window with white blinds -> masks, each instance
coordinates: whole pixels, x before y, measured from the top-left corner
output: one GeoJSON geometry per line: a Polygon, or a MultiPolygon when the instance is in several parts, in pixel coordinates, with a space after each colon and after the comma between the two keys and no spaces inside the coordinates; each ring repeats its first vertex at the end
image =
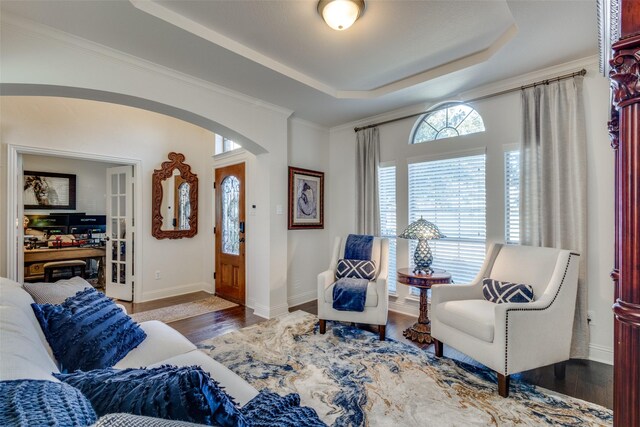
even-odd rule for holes
{"type": "MultiPolygon", "coordinates": [[[[444,269],[452,274],[452,280],[459,284],[468,283],[473,280],[483,264],[485,256],[486,226],[485,154],[469,156],[409,164],[409,221],[413,222],[421,217],[437,225],[447,237],[445,239],[428,241],[434,256],[433,267],[444,269]]],[[[417,242],[411,241],[410,248],[410,260],[413,268],[413,255],[417,242]]]]}
{"type": "Polygon", "coordinates": [[[520,219],[519,215],[520,201],[520,154],[519,150],[511,150],[505,152],[504,158],[505,166],[505,242],[512,244],[518,244],[520,241],[520,219]]]}
{"type": "Polygon", "coordinates": [[[388,166],[378,168],[379,197],[380,213],[380,222],[381,236],[389,238],[389,264],[388,287],[390,293],[396,293],[396,201],[396,166],[388,166]]]}

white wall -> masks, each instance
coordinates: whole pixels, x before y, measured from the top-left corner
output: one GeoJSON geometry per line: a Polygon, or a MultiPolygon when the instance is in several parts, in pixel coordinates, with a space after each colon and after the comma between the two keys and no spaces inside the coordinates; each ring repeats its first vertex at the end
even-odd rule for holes
{"type": "MultiPolygon", "coordinates": [[[[89,215],[106,215],[106,169],[117,165],[103,162],[89,161],[80,161],[57,157],[24,154],[23,159],[23,169],[26,171],[49,172],[72,174],[76,175],[76,210],[56,210],[51,212],[78,212],[85,213],[89,215]]],[[[50,213],[49,211],[39,210],[25,210],[25,214],[46,214],[50,213]]]]}
{"type": "MultiPolygon", "coordinates": [[[[586,109],[588,160],[588,253],[588,274],[589,310],[592,311],[590,358],[612,363],[613,331],[613,319],[611,308],[613,301],[613,286],[608,274],[613,265],[613,153],[609,146],[607,129],[609,82],[599,74],[595,60],[580,65],[570,64],[573,70],[586,64],[588,71],[584,86],[586,109]]],[[[395,163],[397,178],[397,228],[399,232],[407,226],[408,217],[407,182],[407,162],[437,156],[452,150],[457,152],[486,146],[487,224],[487,243],[504,241],[504,172],[503,155],[505,147],[518,143],[520,138],[521,120],[520,94],[515,93],[489,99],[473,104],[485,121],[486,132],[457,138],[413,145],[409,144],[410,133],[417,118],[400,121],[380,127],[381,161],[395,163]]],[[[421,105],[331,129],[328,186],[329,203],[332,207],[329,218],[331,234],[338,235],[350,232],[355,226],[355,141],[354,126],[423,111],[430,106],[421,105]]],[[[417,314],[417,301],[408,296],[408,287],[398,284],[398,298],[392,298],[390,305],[392,309],[417,314]]],[[[398,266],[408,266],[408,242],[398,239],[398,266]]],[[[509,88],[530,82],[523,76],[521,82],[509,82],[509,88]]]]}
{"type": "MultiPolygon", "coordinates": [[[[255,277],[261,283],[254,288],[255,313],[265,317],[272,317],[287,312],[287,228],[286,215],[276,215],[277,206],[287,206],[287,120],[292,112],[267,103],[191,77],[157,65],[37,24],[2,18],[1,32],[0,60],[2,64],[1,83],[52,86],[59,88],[78,88],[112,94],[109,99],[125,93],[132,102],[146,101],[155,105],[168,106],[191,117],[205,118],[230,131],[229,136],[236,140],[250,141],[260,154],[255,157],[256,166],[254,170],[256,175],[255,199],[247,202],[257,206],[254,221],[256,225],[253,247],[261,256],[252,260],[255,277]]],[[[145,145],[140,144],[135,148],[122,141],[114,141],[96,146],[84,141],[71,146],[63,137],[56,143],[45,138],[29,141],[27,145],[52,146],[79,151],[90,150],[104,154],[116,153],[121,156],[134,156],[151,164],[159,165],[167,153],[166,147],[158,148],[147,135],[142,134],[145,145]]],[[[171,150],[185,151],[188,161],[198,165],[200,171],[205,161],[209,164],[209,172],[213,167],[210,152],[195,159],[192,142],[180,135],[171,139],[171,150]]],[[[174,282],[165,291],[175,293],[190,287],[191,282],[182,279],[182,287],[174,282]]],[[[199,274],[199,283],[211,283],[208,269],[199,274]]],[[[0,166],[6,178],[6,149],[3,149],[0,166]]],[[[0,257],[0,274],[6,274],[6,254],[0,257]]],[[[176,241],[165,244],[168,251],[177,250],[176,241]]],[[[202,181],[202,188],[211,188],[211,178],[202,181]]],[[[211,260],[204,251],[200,253],[194,258],[211,260]]],[[[202,230],[212,230],[212,224],[202,223],[202,230]]],[[[2,213],[7,212],[6,203],[0,200],[2,213]]],[[[7,235],[3,225],[1,238],[7,235]]],[[[165,296],[161,291],[152,297],[165,296]]],[[[136,133],[130,133],[131,140],[136,138],[136,133]]],[[[70,89],[69,96],[78,91],[70,89]]]]}
{"type": "Polygon", "coordinates": [[[329,130],[314,124],[297,118],[289,119],[289,142],[288,146],[289,166],[325,172],[325,182],[324,229],[294,230],[288,230],[288,299],[289,307],[317,299],[317,275],[328,268],[330,260],[330,227],[328,215],[331,210],[328,201],[329,190],[326,185],[326,180],[329,170],[329,130]]]}

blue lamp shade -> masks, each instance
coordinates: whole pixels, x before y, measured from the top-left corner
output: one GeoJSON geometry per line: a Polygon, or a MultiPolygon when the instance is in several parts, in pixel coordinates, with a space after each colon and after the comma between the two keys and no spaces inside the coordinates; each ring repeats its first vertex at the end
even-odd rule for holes
{"type": "Polygon", "coordinates": [[[415,267],[413,271],[416,274],[423,272],[430,275],[433,271],[431,268],[433,258],[431,250],[428,244],[428,240],[439,239],[447,236],[441,233],[437,226],[421,217],[409,225],[398,237],[413,240],[418,240],[418,244],[414,253],[414,261],[415,267]]]}

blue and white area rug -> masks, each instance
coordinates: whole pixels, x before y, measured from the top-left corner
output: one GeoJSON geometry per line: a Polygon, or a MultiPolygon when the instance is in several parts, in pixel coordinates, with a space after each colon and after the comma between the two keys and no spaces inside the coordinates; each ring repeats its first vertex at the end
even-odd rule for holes
{"type": "Polygon", "coordinates": [[[303,405],[313,407],[327,424],[334,426],[517,426],[561,425],[566,426],[599,426],[612,424],[612,410],[515,380],[511,382],[510,398],[498,397],[495,375],[488,370],[444,358],[440,359],[414,346],[392,340],[380,342],[375,334],[342,324],[331,322],[325,335],[318,334],[317,317],[301,311],[293,313],[200,343],[198,347],[238,374],[258,389],[268,388],[279,393],[295,392],[300,394],[303,405]]]}

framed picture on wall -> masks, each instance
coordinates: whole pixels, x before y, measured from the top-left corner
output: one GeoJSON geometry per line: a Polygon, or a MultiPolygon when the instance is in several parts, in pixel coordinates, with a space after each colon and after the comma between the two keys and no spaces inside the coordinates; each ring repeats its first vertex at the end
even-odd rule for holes
{"type": "Polygon", "coordinates": [[[324,173],[300,168],[289,167],[289,175],[288,186],[289,192],[288,215],[288,229],[320,229],[324,228],[324,173]]]}
{"type": "Polygon", "coordinates": [[[55,210],[76,210],[76,175],[68,174],[46,172],[24,171],[23,199],[24,209],[55,210]]]}

